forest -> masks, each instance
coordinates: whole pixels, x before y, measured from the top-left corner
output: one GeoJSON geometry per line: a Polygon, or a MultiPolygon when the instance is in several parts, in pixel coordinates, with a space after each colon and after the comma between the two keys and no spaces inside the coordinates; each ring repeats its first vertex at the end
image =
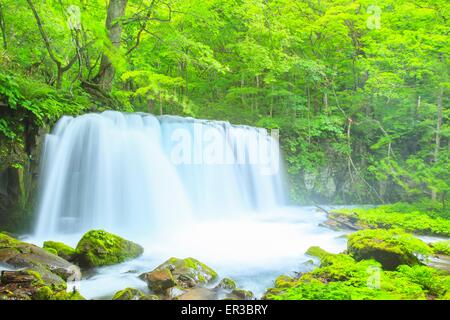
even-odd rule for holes
{"type": "MultiPolygon", "coordinates": [[[[350,226],[355,229],[398,227],[404,231],[445,237],[449,235],[450,157],[449,99],[450,5],[444,0],[71,0],[0,0],[0,231],[29,231],[34,221],[43,138],[62,116],[75,116],[108,110],[169,115],[228,121],[233,124],[279,130],[289,188],[290,203],[297,205],[317,205],[329,215],[328,225],[350,226]],[[324,205],[382,205],[379,210],[328,212],[324,205]]],[[[359,270],[366,266],[320,251],[313,254],[359,270]]],[[[295,297],[317,298],[311,292],[323,285],[312,282],[314,288],[296,287],[295,297]]],[[[264,296],[289,299],[289,292],[281,293],[275,288],[264,296]]],[[[406,267],[398,272],[411,275],[415,271],[406,267]]],[[[297,281],[282,278],[280,286],[297,281]]]]}

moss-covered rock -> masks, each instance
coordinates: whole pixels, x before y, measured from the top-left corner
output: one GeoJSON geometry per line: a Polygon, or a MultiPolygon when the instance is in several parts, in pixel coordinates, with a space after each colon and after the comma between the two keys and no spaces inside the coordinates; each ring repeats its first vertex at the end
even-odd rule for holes
{"type": "Polygon", "coordinates": [[[242,289],[234,289],[228,296],[227,294],[227,298],[233,300],[253,300],[254,298],[254,294],[250,291],[242,289]]]}
{"type": "Polygon", "coordinates": [[[310,256],[322,259],[332,254],[317,246],[312,246],[304,253],[310,256]]]}
{"type": "Polygon", "coordinates": [[[115,293],[113,297],[112,296],[112,300],[147,300],[145,294],[141,291],[137,289],[133,288],[126,288],[115,293]]]}
{"type": "Polygon", "coordinates": [[[50,276],[45,270],[49,271],[61,277],[65,280],[79,280],[81,277],[80,269],[75,265],[39,247],[13,238],[5,234],[0,233],[0,262],[16,268],[23,268],[34,269],[48,276],[50,276]]]}
{"type": "Polygon", "coordinates": [[[291,277],[286,275],[281,275],[275,279],[274,284],[276,288],[287,288],[292,286],[295,280],[291,277]]]}
{"type": "Polygon", "coordinates": [[[120,263],[130,259],[136,258],[142,254],[144,250],[140,245],[113,234],[107,232],[103,230],[92,230],[83,235],[76,248],[77,256],[77,260],[80,265],[84,267],[95,267],[120,263]]]}
{"type": "Polygon", "coordinates": [[[172,257],[168,260],[156,268],[156,270],[162,270],[167,269],[171,272],[177,283],[179,285],[183,287],[192,287],[198,285],[203,285],[209,283],[217,279],[217,274],[214,270],[197,260],[193,258],[189,258],[181,259],[172,257]]]}
{"type": "Polygon", "coordinates": [[[43,245],[43,248],[50,252],[51,252],[66,260],[71,262],[75,261],[76,255],[76,250],[73,248],[61,242],[49,241],[45,241],[43,245]]]}
{"type": "Polygon", "coordinates": [[[349,254],[357,260],[369,259],[373,259],[380,262],[385,270],[394,270],[400,265],[416,265],[421,263],[417,255],[426,255],[430,254],[431,250],[425,243],[411,235],[397,230],[392,230],[374,229],[372,230],[362,230],[354,233],[349,236],[347,248],[349,254]]]}
{"type": "Polygon", "coordinates": [[[215,289],[219,289],[232,290],[236,289],[236,283],[230,278],[224,278],[216,285],[215,289]]]}
{"type": "Polygon", "coordinates": [[[60,278],[49,278],[44,274],[42,274],[35,270],[27,269],[28,270],[12,271],[3,271],[0,278],[0,300],[85,300],[75,289],[71,292],[66,291],[67,287],[66,283],[60,278]]]}

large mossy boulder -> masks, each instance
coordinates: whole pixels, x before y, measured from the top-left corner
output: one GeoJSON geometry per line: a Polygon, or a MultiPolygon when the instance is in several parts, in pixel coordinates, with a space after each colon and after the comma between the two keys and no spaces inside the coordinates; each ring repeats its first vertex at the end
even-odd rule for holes
{"type": "Polygon", "coordinates": [[[348,237],[347,249],[348,253],[357,261],[363,260],[373,259],[381,263],[384,269],[389,270],[394,270],[400,265],[416,265],[421,263],[419,257],[421,255],[425,256],[431,253],[431,249],[422,241],[411,235],[398,230],[369,229],[359,231],[352,234],[348,237]]]}
{"type": "Polygon", "coordinates": [[[83,235],[76,248],[77,256],[77,260],[80,265],[87,268],[94,267],[117,264],[140,256],[144,250],[140,245],[116,235],[107,232],[103,230],[92,230],[83,235]]]}
{"type": "Polygon", "coordinates": [[[43,245],[44,249],[50,252],[53,252],[60,257],[68,261],[72,262],[76,260],[76,250],[73,248],[61,242],[49,241],[45,241],[43,245]]]}
{"type": "Polygon", "coordinates": [[[5,234],[0,233],[0,263],[8,265],[14,268],[26,268],[38,271],[48,277],[53,276],[48,272],[50,272],[59,276],[65,280],[79,280],[81,277],[81,273],[79,267],[35,245],[20,241],[5,234]]]}

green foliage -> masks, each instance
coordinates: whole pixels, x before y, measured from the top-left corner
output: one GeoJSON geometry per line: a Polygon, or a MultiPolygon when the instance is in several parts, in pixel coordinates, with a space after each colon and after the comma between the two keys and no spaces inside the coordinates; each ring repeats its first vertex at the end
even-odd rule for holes
{"type": "Polygon", "coordinates": [[[264,296],[265,299],[282,300],[366,300],[431,299],[445,299],[450,289],[449,276],[429,267],[423,266],[409,266],[403,265],[394,271],[384,271],[378,262],[371,260],[356,261],[351,257],[345,254],[328,254],[322,260],[320,267],[302,275],[297,279],[280,275],[275,282],[275,287],[268,289],[264,296]]]}
{"type": "Polygon", "coordinates": [[[447,241],[442,241],[434,242],[431,244],[430,245],[432,248],[434,253],[439,254],[449,255],[450,257],[450,240],[445,240],[447,241]]]}
{"type": "Polygon", "coordinates": [[[335,218],[340,216],[353,218],[359,226],[366,228],[401,228],[408,232],[412,232],[418,234],[446,236],[450,236],[450,221],[448,218],[448,210],[442,210],[424,209],[428,211],[419,211],[421,206],[401,203],[391,205],[387,205],[371,208],[339,209],[332,212],[330,216],[335,218]]]}
{"type": "Polygon", "coordinates": [[[403,1],[323,1],[257,0],[253,1],[213,0],[128,1],[125,14],[116,22],[122,26],[121,45],[111,43],[105,25],[108,10],[103,1],[33,1],[48,41],[44,39],[31,9],[25,0],[2,0],[5,45],[0,52],[0,99],[2,106],[0,125],[2,167],[26,164],[28,139],[36,134],[38,128],[51,126],[61,115],[108,109],[186,115],[279,129],[290,181],[292,199],[297,202],[372,203],[432,199],[445,207],[450,188],[448,107],[448,28],[446,22],[446,4],[443,0],[403,1]],[[95,84],[103,56],[107,57],[115,69],[111,92],[100,92],[95,84]],[[67,67],[61,76],[54,60],[67,67]],[[369,10],[375,6],[381,17],[369,10]],[[72,16],[71,5],[80,16],[72,16]],[[324,183],[323,172],[329,176],[324,183]]]}

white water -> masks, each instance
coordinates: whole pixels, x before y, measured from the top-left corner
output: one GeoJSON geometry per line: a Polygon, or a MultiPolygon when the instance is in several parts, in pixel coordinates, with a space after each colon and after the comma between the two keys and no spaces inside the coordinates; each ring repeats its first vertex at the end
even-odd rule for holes
{"type": "Polygon", "coordinates": [[[201,218],[221,218],[235,216],[276,207],[285,204],[283,198],[285,193],[279,158],[277,141],[271,138],[264,129],[240,126],[232,126],[228,123],[167,116],[157,118],[148,114],[126,114],[110,111],[99,114],[88,114],[76,118],[64,117],[58,122],[53,132],[47,136],[44,148],[40,205],[36,230],[38,236],[53,236],[62,233],[79,233],[94,228],[103,228],[110,231],[132,236],[145,234],[150,236],[201,218]],[[272,141],[273,152],[268,147],[272,141]]]}
{"type": "Polygon", "coordinates": [[[74,246],[84,232],[94,228],[99,228],[116,233],[139,243],[145,247],[144,255],[138,259],[114,266],[99,268],[95,274],[76,284],[87,298],[111,297],[114,292],[129,286],[145,289],[145,284],[137,278],[138,274],[151,270],[171,256],[183,258],[193,256],[218,271],[220,277],[233,277],[241,287],[252,290],[259,296],[270,286],[277,275],[305,269],[303,263],[309,259],[303,254],[309,246],[318,245],[332,252],[339,252],[345,248],[345,239],[341,238],[342,234],[317,226],[325,219],[325,215],[310,208],[288,207],[285,199],[286,191],[283,176],[283,169],[277,141],[264,130],[245,126],[233,126],[226,122],[200,120],[169,116],[157,117],[147,114],[125,114],[109,111],[100,114],[88,114],[76,118],[62,117],[51,134],[47,136],[44,149],[40,201],[35,233],[31,241],[41,244],[45,239],[59,240],[74,246]]]}

